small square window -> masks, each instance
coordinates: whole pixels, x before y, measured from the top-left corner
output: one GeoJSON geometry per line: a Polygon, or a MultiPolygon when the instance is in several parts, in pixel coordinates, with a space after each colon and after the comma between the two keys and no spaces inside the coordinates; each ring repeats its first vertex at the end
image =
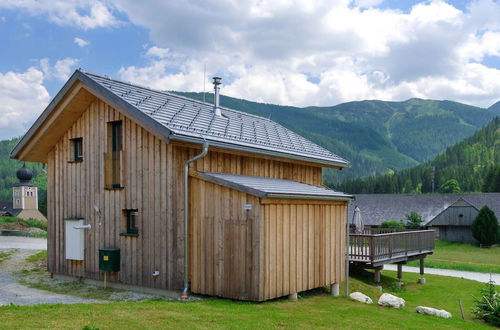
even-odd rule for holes
{"type": "Polygon", "coordinates": [[[139,231],[137,225],[138,213],[138,209],[125,209],[127,210],[123,210],[123,221],[125,229],[121,236],[137,236],[139,235],[139,231]]]}
{"type": "Polygon", "coordinates": [[[72,151],[72,156],[73,156],[71,161],[74,162],[82,162],[83,160],[83,138],[73,138],[75,139],[71,139],[72,151]]]}

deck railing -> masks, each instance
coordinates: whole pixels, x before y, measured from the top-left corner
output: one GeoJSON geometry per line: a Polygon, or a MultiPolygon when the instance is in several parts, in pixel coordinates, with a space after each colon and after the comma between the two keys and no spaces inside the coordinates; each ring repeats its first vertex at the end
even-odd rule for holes
{"type": "Polygon", "coordinates": [[[374,263],[399,259],[432,252],[435,245],[435,234],[433,230],[414,230],[412,231],[403,231],[384,233],[376,233],[350,234],[350,249],[349,247],[350,260],[359,262],[374,263]]]}

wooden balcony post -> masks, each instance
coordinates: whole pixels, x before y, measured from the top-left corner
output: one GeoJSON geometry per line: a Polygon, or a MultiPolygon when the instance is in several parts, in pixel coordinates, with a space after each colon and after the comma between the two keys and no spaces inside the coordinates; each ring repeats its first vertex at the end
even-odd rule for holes
{"type": "Polygon", "coordinates": [[[424,259],[426,258],[421,258],[419,259],[420,271],[420,278],[418,279],[418,283],[420,284],[424,284],[426,283],[426,279],[424,277],[424,259]]]}
{"type": "Polygon", "coordinates": [[[383,268],[383,266],[379,266],[374,268],[374,279],[376,286],[379,290],[382,290],[381,283],[380,285],[381,279],[381,271],[383,268]]]}
{"type": "Polygon", "coordinates": [[[398,263],[397,266],[397,276],[398,280],[397,285],[398,287],[402,287],[404,283],[402,281],[402,268],[403,264],[402,263],[398,263]]]}

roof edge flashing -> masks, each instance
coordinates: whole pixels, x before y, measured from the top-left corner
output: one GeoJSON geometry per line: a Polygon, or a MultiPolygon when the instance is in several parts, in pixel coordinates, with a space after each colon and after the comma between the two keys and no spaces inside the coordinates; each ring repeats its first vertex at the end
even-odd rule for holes
{"type": "MultiPolygon", "coordinates": [[[[214,141],[210,140],[210,144],[216,147],[220,147],[233,150],[241,151],[278,157],[292,159],[309,162],[332,166],[342,168],[348,168],[352,165],[348,161],[344,162],[330,161],[325,159],[302,156],[297,155],[292,153],[288,153],[273,151],[268,150],[254,147],[255,148],[240,145],[221,142],[214,141]]],[[[186,142],[200,143],[203,139],[202,137],[198,138],[177,134],[172,132],[168,139],[186,142]]]]}
{"type": "Polygon", "coordinates": [[[271,194],[267,194],[267,198],[274,199],[295,199],[316,200],[321,200],[342,201],[349,201],[354,200],[354,197],[350,195],[334,196],[311,195],[291,194],[278,194],[275,193],[271,194]]]}

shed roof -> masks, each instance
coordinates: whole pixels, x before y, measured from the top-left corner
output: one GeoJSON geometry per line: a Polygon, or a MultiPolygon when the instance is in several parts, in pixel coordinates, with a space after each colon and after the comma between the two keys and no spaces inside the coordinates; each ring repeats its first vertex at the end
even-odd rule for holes
{"type": "MultiPolygon", "coordinates": [[[[355,195],[355,200],[352,204],[349,211],[351,220],[353,212],[355,206],[359,206],[366,225],[380,225],[381,222],[388,220],[400,220],[405,218],[405,214],[413,211],[422,215],[425,225],[442,212],[460,199],[467,201],[468,203],[478,209],[486,205],[496,213],[497,217],[500,217],[500,193],[479,193],[477,194],[425,194],[419,195],[397,194],[363,194],[355,195]]],[[[460,201],[457,206],[463,203],[460,201]]]]}
{"type": "Polygon", "coordinates": [[[83,71],[77,70],[52,102],[12,152],[14,159],[19,151],[34,134],[36,130],[50,114],[51,108],[55,108],[57,102],[70,90],[72,85],[80,81],[96,95],[124,110],[153,131],[169,139],[191,142],[201,142],[206,139],[211,145],[226,148],[314,162],[339,167],[349,166],[349,162],[273,121],[269,119],[223,107],[221,107],[222,116],[214,115],[213,104],[198,101],[164,91],[155,90],[83,71]]]}
{"type": "Polygon", "coordinates": [[[221,173],[197,171],[195,175],[204,180],[264,198],[280,198],[303,199],[341,200],[351,200],[353,196],[327,188],[311,185],[290,180],[252,176],[240,175],[221,173]]]}

